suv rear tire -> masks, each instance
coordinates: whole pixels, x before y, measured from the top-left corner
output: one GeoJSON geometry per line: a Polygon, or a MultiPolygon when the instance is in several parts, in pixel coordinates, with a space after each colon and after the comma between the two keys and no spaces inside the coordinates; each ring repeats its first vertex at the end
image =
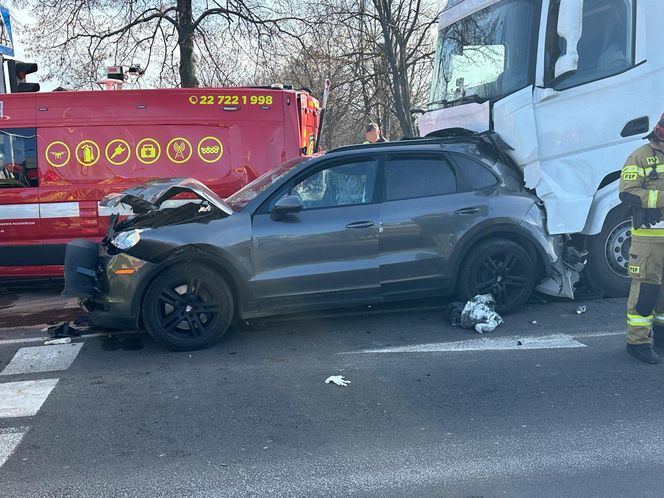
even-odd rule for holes
{"type": "Polygon", "coordinates": [[[525,303],[533,291],[535,284],[536,265],[527,250],[515,242],[507,239],[494,238],[481,242],[468,253],[463,262],[458,278],[457,294],[460,299],[467,300],[479,294],[492,293],[496,301],[496,311],[503,313],[507,313],[520,307],[525,303]]]}
{"type": "Polygon", "coordinates": [[[167,348],[178,351],[194,350],[204,348],[217,342],[224,334],[230,325],[234,310],[233,297],[228,285],[218,273],[206,267],[196,264],[189,266],[179,265],[165,269],[148,287],[144,296],[142,311],[142,316],[145,327],[154,340],[167,348]]]}

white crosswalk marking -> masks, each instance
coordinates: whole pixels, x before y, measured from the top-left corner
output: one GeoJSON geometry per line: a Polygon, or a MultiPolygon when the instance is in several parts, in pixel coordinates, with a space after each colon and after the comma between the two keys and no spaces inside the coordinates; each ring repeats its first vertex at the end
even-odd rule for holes
{"type": "Polygon", "coordinates": [[[12,428],[0,429],[0,468],[8,460],[20,443],[28,430],[27,426],[26,427],[12,428]]]}
{"type": "Polygon", "coordinates": [[[43,379],[41,380],[36,380],[15,382],[0,384],[0,418],[21,417],[33,416],[37,414],[42,405],[58,382],[58,379],[43,379]]]}
{"type": "Polygon", "coordinates": [[[65,370],[72,364],[84,343],[73,343],[64,345],[42,346],[28,347],[20,348],[11,361],[0,374],[1,375],[10,375],[65,370]]]}

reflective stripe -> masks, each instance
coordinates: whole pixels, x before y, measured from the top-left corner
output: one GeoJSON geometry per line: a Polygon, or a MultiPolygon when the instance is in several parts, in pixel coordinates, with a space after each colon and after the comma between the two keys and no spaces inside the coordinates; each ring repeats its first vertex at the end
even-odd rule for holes
{"type": "Polygon", "coordinates": [[[61,203],[46,203],[40,204],[40,217],[44,219],[57,218],[76,217],[80,217],[79,202],[63,202],[61,203]]]}
{"type": "Polygon", "coordinates": [[[664,315],[661,315],[657,314],[655,315],[654,316],[654,322],[660,323],[664,323],[664,315]]]}
{"type": "Polygon", "coordinates": [[[635,172],[641,175],[642,176],[644,175],[644,171],[641,167],[633,165],[629,165],[622,168],[621,173],[630,173],[635,172]]]}
{"type": "MultiPolygon", "coordinates": [[[[642,168],[642,167],[632,165],[628,165],[621,169],[621,174],[626,173],[635,173],[639,176],[646,176],[650,174],[654,169],[651,167],[642,168]]],[[[658,173],[664,173],[664,165],[660,165],[655,168],[658,173]]]]}
{"type": "Polygon", "coordinates": [[[644,317],[637,315],[627,314],[627,324],[633,326],[650,326],[653,322],[653,316],[644,317]]]}
{"type": "Polygon", "coordinates": [[[649,228],[651,229],[643,228],[637,229],[632,229],[632,236],[656,237],[664,237],[664,229],[658,228],[649,228]]]}
{"type": "Polygon", "coordinates": [[[649,190],[648,193],[648,208],[655,208],[657,207],[658,195],[658,190],[649,190]]]}
{"type": "Polygon", "coordinates": [[[33,204],[20,204],[0,205],[0,220],[13,220],[39,219],[39,204],[35,203],[33,204]]]}
{"type": "Polygon", "coordinates": [[[73,217],[79,217],[80,215],[78,202],[62,202],[60,203],[46,203],[42,204],[34,203],[22,204],[0,205],[0,220],[9,220],[13,221],[18,220],[35,219],[44,218],[42,219],[73,217]]]}

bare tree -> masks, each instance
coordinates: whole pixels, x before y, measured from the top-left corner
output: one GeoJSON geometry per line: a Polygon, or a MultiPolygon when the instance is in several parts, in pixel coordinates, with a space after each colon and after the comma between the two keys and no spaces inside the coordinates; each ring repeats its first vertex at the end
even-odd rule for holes
{"type": "Polygon", "coordinates": [[[87,67],[85,82],[90,83],[99,76],[100,63],[126,64],[136,58],[159,65],[159,81],[170,78],[169,74],[177,66],[178,82],[182,87],[194,87],[199,85],[196,68],[196,61],[215,67],[219,76],[223,74],[222,63],[213,51],[221,35],[227,43],[235,43],[240,48],[252,40],[289,34],[288,30],[292,21],[301,21],[297,18],[278,15],[274,9],[257,0],[208,0],[193,2],[189,0],[27,0],[27,5],[36,21],[35,25],[30,27],[26,37],[31,43],[31,52],[45,63],[48,78],[61,75],[63,71],[82,66],[87,67]]]}

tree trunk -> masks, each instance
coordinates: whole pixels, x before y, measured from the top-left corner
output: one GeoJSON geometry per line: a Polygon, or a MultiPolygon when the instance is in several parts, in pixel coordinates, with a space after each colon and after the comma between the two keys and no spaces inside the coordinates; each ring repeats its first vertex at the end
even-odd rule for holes
{"type": "Polygon", "coordinates": [[[180,61],[179,70],[181,87],[186,88],[198,87],[199,83],[196,77],[194,58],[194,35],[192,11],[192,0],[177,0],[178,24],[177,30],[178,32],[178,41],[180,57],[180,61]]]}

